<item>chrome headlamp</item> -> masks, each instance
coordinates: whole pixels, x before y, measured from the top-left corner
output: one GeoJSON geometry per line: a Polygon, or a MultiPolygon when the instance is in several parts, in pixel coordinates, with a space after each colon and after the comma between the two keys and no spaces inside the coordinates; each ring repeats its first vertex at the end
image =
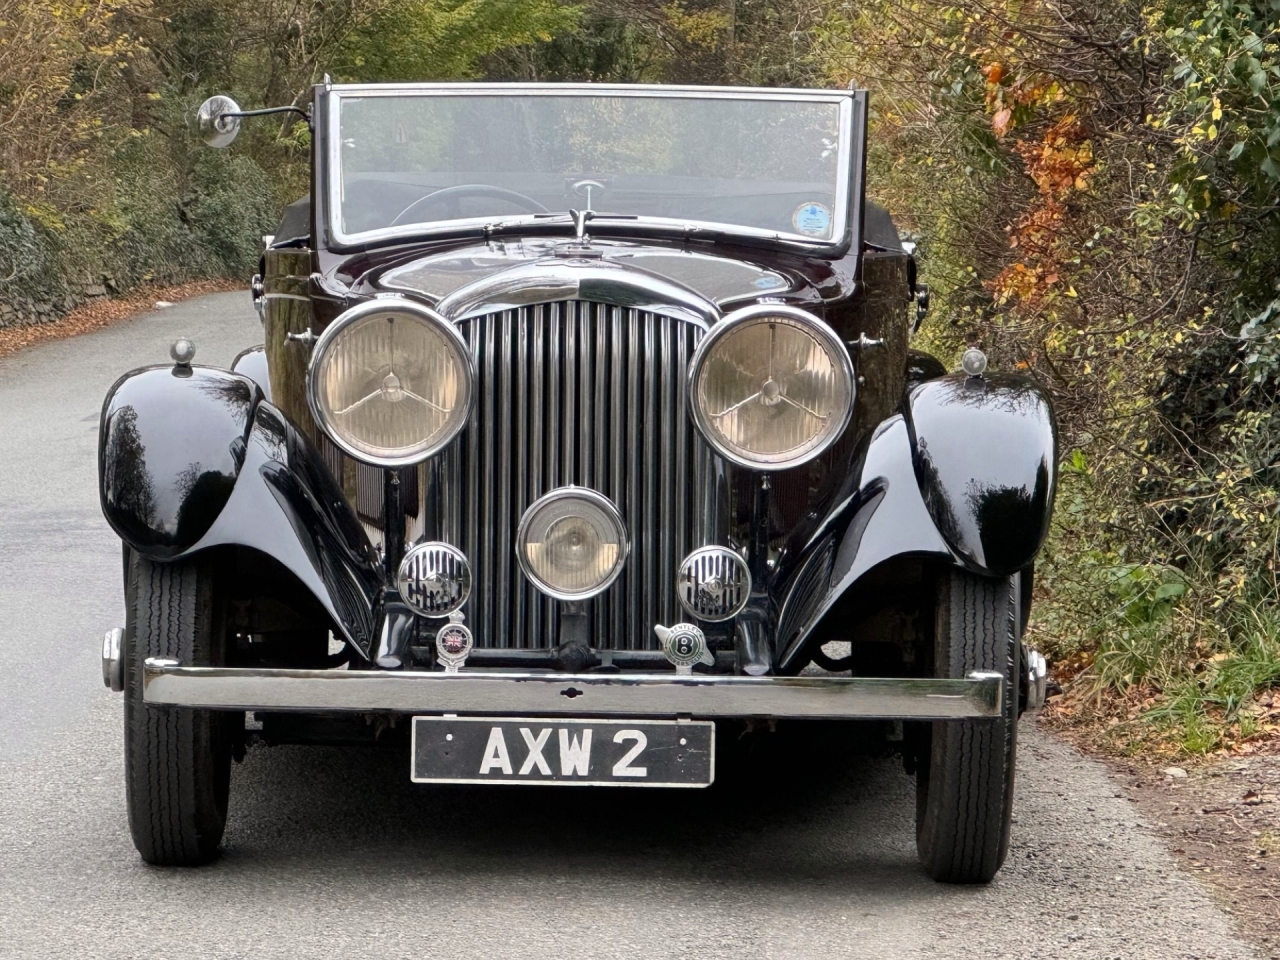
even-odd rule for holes
{"type": "Polygon", "coordinates": [[[344,312],[326,328],[315,344],[307,376],[307,396],[312,415],[337,446],[352,457],[377,466],[390,467],[415,464],[439,452],[464,428],[472,405],[474,375],[470,354],[460,333],[435,311],[407,300],[384,298],[362,303],[344,312]]]}
{"type": "Polygon", "coordinates": [[[710,444],[729,461],[757,470],[779,470],[797,466],[819,455],[842,434],[852,414],[855,391],[853,370],[847,349],[831,328],[808,312],[786,305],[764,304],[737,310],[712,328],[698,346],[690,367],[690,404],[695,423],[710,444]]]}
{"type": "Polygon", "coordinates": [[[525,511],[518,528],[516,548],[519,562],[525,574],[542,593],[561,600],[580,600],[596,595],[608,587],[621,572],[629,551],[626,529],[619,511],[609,499],[590,489],[571,486],[551,491],[535,502],[525,511]]]}

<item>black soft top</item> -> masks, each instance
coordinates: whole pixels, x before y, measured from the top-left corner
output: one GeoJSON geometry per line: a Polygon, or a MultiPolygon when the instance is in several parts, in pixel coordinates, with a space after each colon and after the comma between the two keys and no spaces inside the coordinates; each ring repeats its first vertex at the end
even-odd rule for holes
{"type": "Polygon", "coordinates": [[[309,243],[311,234],[311,224],[310,197],[306,195],[285,208],[274,237],[272,246],[305,246],[309,243]]]}
{"type": "Polygon", "coordinates": [[[887,209],[868,201],[865,206],[863,243],[879,249],[892,252],[901,252],[903,249],[897,229],[887,209]]]}

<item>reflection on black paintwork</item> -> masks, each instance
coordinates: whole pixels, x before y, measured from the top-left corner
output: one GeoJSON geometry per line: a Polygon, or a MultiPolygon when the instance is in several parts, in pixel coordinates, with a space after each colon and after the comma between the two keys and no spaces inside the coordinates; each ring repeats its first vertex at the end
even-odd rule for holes
{"type": "Polygon", "coordinates": [[[139,552],[157,559],[170,559],[192,546],[208,531],[231,495],[243,461],[245,436],[258,392],[251,381],[227,372],[200,367],[183,369],[162,367],[138,371],[119,380],[109,397],[104,413],[99,455],[102,503],[108,522],[139,552]]]}
{"type": "MultiPolygon", "coordinates": [[[[251,452],[246,462],[255,482],[261,482],[269,492],[274,506],[286,519],[311,568],[320,579],[339,627],[354,640],[361,653],[367,656],[381,608],[383,581],[378,557],[317,451],[271,404],[261,403],[257,407],[250,437],[251,452]]],[[[265,523],[267,518],[249,514],[235,518],[231,533],[250,543],[254,535],[246,528],[265,523]]],[[[266,503],[255,498],[256,510],[266,503]]],[[[291,567],[301,577],[304,571],[291,567]]]]}
{"type": "Polygon", "coordinates": [[[126,525],[121,534],[126,540],[147,535],[155,522],[156,498],[152,479],[147,470],[146,451],[138,429],[138,412],[132,405],[125,405],[114,412],[104,429],[102,440],[103,445],[101,486],[105,510],[110,503],[110,509],[119,516],[126,525]]]}
{"type": "MultiPolygon", "coordinates": [[[[595,239],[592,244],[604,261],[633,266],[693,290],[714,302],[790,292],[794,283],[781,273],[742,260],[663,248],[649,244],[621,242],[595,239]]],[[[565,247],[571,241],[556,238],[543,240],[534,239],[474,246],[432,255],[388,270],[377,279],[380,288],[423,294],[435,300],[439,300],[470,283],[499,274],[516,266],[554,256],[558,247],[565,247]]]]}
{"type": "Polygon", "coordinates": [[[234,475],[229,476],[220,472],[204,469],[200,462],[196,461],[183,470],[175,482],[179,502],[174,539],[175,543],[195,543],[212,525],[230,496],[235,483],[234,475]]]}
{"type": "Polygon", "coordinates": [[[1016,569],[1027,561],[1026,553],[1028,542],[1038,542],[1037,538],[1044,536],[1042,528],[1049,513],[1052,486],[1049,482],[1047,462],[1042,461],[1031,486],[1009,487],[983,487],[976,481],[966,495],[967,504],[980,532],[983,564],[989,568],[1004,571],[1016,569]]]}
{"type": "Polygon", "coordinates": [[[924,382],[911,392],[909,419],[914,441],[914,465],[924,501],[939,532],[954,551],[973,569],[1002,576],[1031,562],[1047,534],[1053,498],[1056,428],[1049,402],[1034,383],[1021,378],[998,374],[979,379],[953,375],[924,382]]]}

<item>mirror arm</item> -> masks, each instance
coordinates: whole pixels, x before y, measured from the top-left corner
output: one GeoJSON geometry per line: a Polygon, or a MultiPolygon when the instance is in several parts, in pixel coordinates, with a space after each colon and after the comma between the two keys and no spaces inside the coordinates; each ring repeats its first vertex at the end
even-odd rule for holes
{"type": "Polygon", "coordinates": [[[238,135],[244,118],[290,113],[297,114],[307,122],[309,129],[313,129],[310,113],[295,105],[291,105],[250,110],[242,110],[234,100],[224,95],[216,95],[206,100],[197,111],[196,120],[201,138],[208,147],[224,148],[230,145],[238,135]]]}
{"type": "Polygon", "coordinates": [[[219,119],[228,117],[240,119],[244,118],[277,114],[292,112],[297,114],[305,120],[310,126],[311,120],[309,112],[300,107],[293,105],[258,109],[254,110],[230,111],[218,114],[219,119]]]}

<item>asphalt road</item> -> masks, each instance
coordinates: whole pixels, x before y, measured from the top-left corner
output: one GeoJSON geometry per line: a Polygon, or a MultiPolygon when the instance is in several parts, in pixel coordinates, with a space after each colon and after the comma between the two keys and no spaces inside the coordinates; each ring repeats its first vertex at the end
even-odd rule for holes
{"type": "Polygon", "coordinates": [[[103,630],[122,622],[119,546],[98,511],[95,460],[98,408],[112,379],[131,366],[166,360],[170,339],[186,333],[198,342],[197,362],[225,364],[260,333],[245,293],[194,300],[82,338],[42,345],[0,362],[0,957],[73,959],[105,957],[246,958],[701,958],[1243,958],[1257,955],[1153,839],[1101,767],[1024,722],[1014,843],[1004,872],[987,888],[947,888],[925,879],[914,864],[913,786],[895,761],[855,756],[842,738],[765,737],[721,766],[718,784],[706,791],[413,787],[406,756],[324,748],[255,749],[234,771],[225,856],[202,870],[158,870],[141,865],[128,838],[123,805],[121,703],[101,685],[98,648],[103,630]]]}

